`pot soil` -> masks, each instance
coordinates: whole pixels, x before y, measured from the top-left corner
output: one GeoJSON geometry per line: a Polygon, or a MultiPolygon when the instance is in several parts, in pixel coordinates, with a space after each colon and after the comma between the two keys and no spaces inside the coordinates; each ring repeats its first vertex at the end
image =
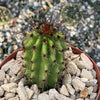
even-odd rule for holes
{"type": "MultiPolygon", "coordinates": [[[[84,53],[91,61],[93,64],[95,72],[96,70],[96,75],[98,82],[98,92],[95,100],[98,100],[100,93],[100,71],[96,64],[93,60],[92,58],[82,51],[72,46],[68,45],[68,46],[72,48],[74,54],[79,54],[84,53]]],[[[0,65],[0,68],[6,63],[12,59],[15,59],[16,57],[17,52],[23,50],[23,48],[21,48],[12,53],[7,57],[4,59],[0,65]]]]}

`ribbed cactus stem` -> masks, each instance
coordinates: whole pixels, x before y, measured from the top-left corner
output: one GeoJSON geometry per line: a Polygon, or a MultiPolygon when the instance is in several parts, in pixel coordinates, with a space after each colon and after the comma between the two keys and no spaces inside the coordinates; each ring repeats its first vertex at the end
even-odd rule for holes
{"type": "Polygon", "coordinates": [[[26,34],[26,40],[24,42],[25,53],[23,57],[24,58],[26,62],[25,63],[26,71],[25,73],[28,78],[32,81],[32,83],[38,84],[38,87],[44,90],[55,87],[56,85],[56,83],[61,75],[60,74],[64,68],[64,63],[63,65],[64,59],[64,50],[68,49],[67,48],[66,45],[64,41],[64,35],[56,30],[57,31],[53,31],[55,30],[53,26],[43,24],[43,25],[40,26],[35,28],[33,32],[29,33],[26,34]]]}

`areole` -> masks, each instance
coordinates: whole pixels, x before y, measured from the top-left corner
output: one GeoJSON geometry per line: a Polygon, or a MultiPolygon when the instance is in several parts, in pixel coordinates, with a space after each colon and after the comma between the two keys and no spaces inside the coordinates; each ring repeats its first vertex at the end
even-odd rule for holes
{"type": "MultiPolygon", "coordinates": [[[[94,66],[94,69],[96,72],[98,83],[98,91],[97,96],[95,100],[99,100],[98,99],[100,95],[100,71],[96,64],[90,56],[89,56],[85,53],[87,57],[91,60],[94,66]]],[[[13,58],[15,59],[16,57],[17,52],[23,50],[23,48],[21,48],[17,50],[12,53],[7,57],[4,59],[0,65],[0,68],[6,63],[13,58]]],[[[77,54],[84,53],[84,52],[75,47],[68,45],[67,46],[71,47],[74,53],[77,54]]]]}

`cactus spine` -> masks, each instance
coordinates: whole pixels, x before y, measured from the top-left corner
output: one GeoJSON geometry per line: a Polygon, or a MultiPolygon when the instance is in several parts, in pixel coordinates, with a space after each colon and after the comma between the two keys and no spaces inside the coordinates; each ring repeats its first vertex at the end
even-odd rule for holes
{"type": "Polygon", "coordinates": [[[38,87],[44,90],[55,87],[56,83],[60,77],[61,75],[61,73],[64,68],[65,67],[63,61],[64,63],[64,50],[68,49],[67,48],[66,45],[64,41],[65,37],[62,33],[58,32],[56,28],[49,24],[43,23],[43,24],[39,26],[34,28],[34,31],[26,34],[26,40],[24,42],[25,53],[23,57],[25,59],[26,63],[25,62],[26,71],[25,73],[27,77],[31,80],[32,83],[38,84],[38,87]]]}

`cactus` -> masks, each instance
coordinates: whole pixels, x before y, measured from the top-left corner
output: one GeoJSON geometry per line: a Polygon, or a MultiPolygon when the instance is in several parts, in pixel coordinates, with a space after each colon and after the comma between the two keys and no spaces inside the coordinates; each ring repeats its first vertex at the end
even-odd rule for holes
{"type": "Polygon", "coordinates": [[[81,21],[83,13],[82,14],[82,10],[81,12],[80,9],[79,5],[75,4],[71,4],[71,3],[63,7],[62,12],[61,10],[61,14],[62,20],[64,20],[66,24],[70,25],[74,26],[73,25],[77,24],[81,21]]]}
{"type": "Polygon", "coordinates": [[[4,25],[8,24],[8,23],[10,20],[11,15],[10,11],[6,8],[2,6],[0,6],[0,25],[4,25]]]}
{"type": "Polygon", "coordinates": [[[24,42],[23,41],[24,47],[25,52],[23,57],[25,60],[26,61],[24,66],[26,67],[26,71],[25,74],[28,78],[32,84],[37,84],[40,89],[45,90],[52,88],[56,86],[56,82],[59,80],[62,75],[62,72],[65,67],[64,64],[64,52],[67,48],[67,47],[64,41],[65,37],[61,32],[59,32],[57,28],[52,25],[48,23],[43,23],[40,25],[35,27],[33,31],[33,32],[28,33],[26,34],[26,38],[24,42]]]}

